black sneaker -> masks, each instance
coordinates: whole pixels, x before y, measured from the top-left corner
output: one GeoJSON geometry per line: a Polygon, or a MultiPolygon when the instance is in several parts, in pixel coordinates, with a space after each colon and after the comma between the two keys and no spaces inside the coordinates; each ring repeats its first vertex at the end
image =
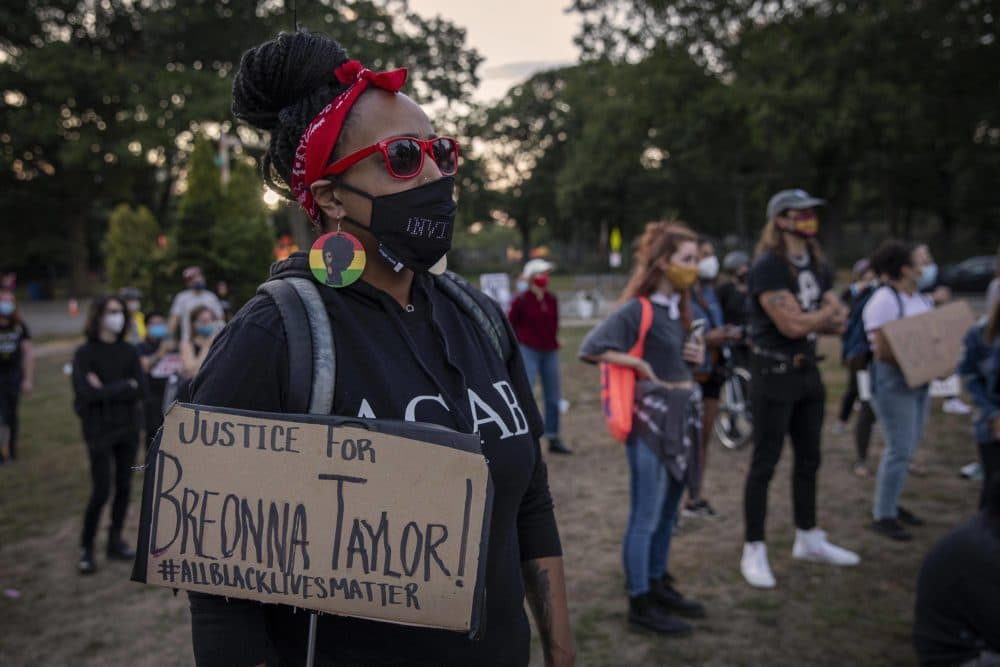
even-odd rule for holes
{"type": "Polygon", "coordinates": [[[704,606],[700,603],[684,596],[671,585],[663,580],[651,579],[649,596],[654,603],[666,611],[690,618],[703,618],[707,615],[704,606]]]}
{"type": "Polygon", "coordinates": [[[648,593],[629,598],[629,611],[628,618],[630,629],[641,631],[649,631],[668,636],[684,636],[692,634],[691,625],[667,613],[653,603],[648,593]]]}
{"type": "Polygon", "coordinates": [[[564,444],[558,436],[548,437],[549,446],[548,451],[552,453],[563,454],[573,454],[573,451],[564,444]]]}
{"type": "Polygon", "coordinates": [[[109,542],[107,550],[107,558],[110,560],[131,561],[135,558],[136,552],[126,542],[119,540],[109,542]]]}
{"type": "Polygon", "coordinates": [[[96,562],[91,549],[82,548],[81,551],[77,567],[78,571],[81,575],[89,575],[95,573],[97,569],[96,562]]]}
{"type": "Polygon", "coordinates": [[[897,516],[899,521],[904,524],[911,526],[921,526],[925,524],[923,520],[908,510],[901,506],[899,506],[897,510],[897,516]]]}
{"type": "Polygon", "coordinates": [[[717,516],[717,513],[707,501],[703,499],[687,503],[682,511],[682,516],[690,518],[713,518],[717,516]]]}
{"type": "Polygon", "coordinates": [[[898,541],[910,541],[912,536],[901,524],[897,519],[889,518],[884,518],[874,521],[871,525],[871,529],[875,532],[891,539],[898,541]]]}

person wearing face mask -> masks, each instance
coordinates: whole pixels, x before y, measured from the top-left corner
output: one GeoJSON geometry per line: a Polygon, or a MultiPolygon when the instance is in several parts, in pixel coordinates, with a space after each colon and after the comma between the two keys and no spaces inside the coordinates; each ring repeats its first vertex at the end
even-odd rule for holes
{"type": "Polygon", "coordinates": [[[225,314],[224,307],[218,296],[206,287],[207,283],[200,266],[190,266],[185,268],[182,274],[186,289],[176,294],[171,305],[168,326],[173,336],[182,341],[187,340],[191,337],[190,316],[193,309],[199,306],[204,306],[208,308],[221,320],[225,314]]]}
{"type": "Polygon", "coordinates": [[[927,416],[928,386],[909,387],[881,329],[889,322],[926,313],[935,307],[932,298],[920,292],[918,286],[921,273],[918,253],[910,244],[896,240],[889,240],[880,245],[872,257],[873,270],[887,278],[886,284],[878,288],[864,307],[863,322],[871,344],[874,360],[870,368],[872,389],[872,405],[882,429],[886,444],[877,472],[872,529],[877,533],[894,540],[907,541],[913,537],[902,525],[920,526],[924,522],[899,504],[909,467],[923,433],[927,416]]]}
{"type": "Polygon", "coordinates": [[[29,329],[20,316],[13,291],[6,289],[0,289],[0,465],[14,461],[17,456],[18,416],[18,405],[21,395],[30,393],[34,386],[34,356],[29,329]]]}
{"type": "Polygon", "coordinates": [[[707,351],[705,363],[694,371],[694,378],[700,385],[702,396],[702,439],[700,445],[699,480],[696,487],[699,491],[691,494],[683,512],[686,517],[715,517],[716,512],[709,502],[701,496],[708,457],[708,445],[712,432],[712,426],[717,416],[722,385],[724,380],[719,363],[723,346],[738,339],[738,331],[731,325],[726,324],[714,285],[719,273],[719,262],[710,239],[701,238],[699,242],[698,278],[691,290],[693,317],[705,321],[705,340],[707,351]]]}
{"type": "MultiPolygon", "coordinates": [[[[938,284],[939,270],[927,243],[919,243],[914,246],[914,262],[919,271],[917,287],[920,292],[930,297],[935,307],[943,305],[952,299],[952,293],[949,287],[938,284]]],[[[945,413],[959,415],[970,415],[973,410],[972,406],[964,402],[957,394],[945,396],[941,408],[945,413]]],[[[925,466],[915,461],[911,466],[910,471],[914,474],[926,474],[925,466]]]]}
{"type": "MultiPolygon", "coordinates": [[[[842,398],[838,418],[832,429],[832,434],[839,435],[847,433],[847,425],[858,397],[857,373],[868,366],[868,354],[856,354],[856,350],[851,349],[855,342],[863,333],[863,328],[859,326],[857,332],[852,331],[850,324],[860,316],[860,310],[874,291],[878,284],[868,258],[857,260],[852,269],[853,280],[839,297],[849,311],[848,324],[842,337],[841,363],[848,369],[847,388],[842,398]]],[[[863,466],[864,456],[859,456],[857,463],[863,466]]],[[[861,467],[856,466],[856,470],[861,471],[861,467]]]]}
{"type": "Polygon", "coordinates": [[[151,311],[146,318],[146,337],[137,347],[142,367],[146,376],[148,391],[144,405],[145,429],[147,442],[151,442],[163,421],[163,401],[168,379],[181,368],[181,362],[176,343],[170,336],[167,320],[162,313],[151,311]]]}
{"type": "MultiPolygon", "coordinates": [[[[454,182],[459,165],[457,140],[437,135],[424,110],[400,91],[408,75],[404,69],[376,73],[348,55],[333,38],[299,29],[249,49],[243,56],[232,87],[234,116],[271,134],[262,169],[267,185],[278,194],[297,201],[310,217],[318,236],[310,252],[297,252],[272,266],[270,284],[312,281],[333,332],[336,361],[330,414],[362,419],[397,419],[432,424],[479,435],[495,488],[486,552],[484,626],[475,640],[461,633],[326,614],[317,618],[316,666],[376,665],[528,665],[531,635],[524,601],[535,615],[546,665],[570,666],[574,660],[560,544],[539,441],[543,428],[516,344],[507,359],[498,354],[482,325],[440,287],[455,225],[454,182]],[[350,264],[322,254],[331,234],[353,243],[350,264]]],[[[261,292],[243,306],[214,341],[191,389],[196,404],[278,413],[291,411],[293,385],[310,379],[289,377],[290,340],[274,297],[261,292]]],[[[200,665],[302,664],[306,659],[309,616],[288,607],[193,593],[189,593],[195,662],[200,665]]],[[[503,312],[487,297],[470,286],[465,293],[513,342],[514,336],[503,312]]]]}
{"type": "Polygon", "coordinates": [[[557,297],[548,289],[550,271],[555,267],[549,262],[539,257],[526,263],[522,273],[529,286],[527,290],[516,295],[511,304],[508,316],[520,346],[530,386],[534,386],[536,378],[540,376],[543,391],[545,434],[550,452],[561,454],[572,454],[572,450],[562,442],[559,433],[560,402],[561,398],[558,355],[559,345],[558,338],[559,316],[557,297]]]}
{"type": "Polygon", "coordinates": [[[134,345],[140,344],[146,337],[146,331],[145,316],[141,309],[141,298],[142,294],[140,290],[134,287],[123,287],[119,292],[119,296],[126,304],[129,321],[129,327],[126,337],[126,341],[134,345]]]}
{"type": "Polygon", "coordinates": [[[222,329],[223,323],[213,310],[207,306],[201,305],[194,308],[189,314],[189,329],[191,333],[189,339],[180,341],[179,347],[182,364],[182,375],[185,379],[189,380],[195,377],[208,355],[212,343],[217,335],[222,329]]]}
{"type": "Polygon", "coordinates": [[[78,570],[82,575],[96,572],[94,544],[100,516],[114,486],[110,527],[106,550],[107,559],[130,561],[136,553],[121,536],[128,508],[131,482],[131,469],[136,457],[141,426],[139,405],[146,395],[145,377],[136,348],[125,341],[128,321],[125,303],[118,296],[107,296],[94,301],[85,330],[86,342],[75,351],[72,367],[72,381],[75,395],[74,408],[80,418],[90,462],[92,485],[90,498],[85,510],[78,570]]]}
{"type": "Polygon", "coordinates": [[[649,223],[637,246],[633,272],[619,299],[619,308],[585,337],[578,357],[584,362],[616,364],[636,370],[636,410],[625,446],[630,478],[630,512],[624,538],[623,553],[629,600],[629,628],[667,635],[691,634],[692,626],[677,616],[700,617],[706,615],[703,605],[680,594],[667,570],[671,543],[678,507],[686,487],[697,493],[700,431],[700,392],[692,377],[692,368],[704,364],[705,341],[687,336],[692,320],[690,291],[698,275],[698,249],[695,235],[688,228],[673,222],[649,223]],[[644,394],[668,406],[667,421],[650,423],[645,417],[644,394]],[[639,338],[642,313],[649,303],[653,316],[646,335],[641,359],[628,354],[639,338]]]}
{"type": "Polygon", "coordinates": [[[792,502],[796,534],[791,556],[796,559],[850,567],[861,562],[857,554],[828,542],[825,532],[817,526],[817,479],[826,391],[818,367],[816,340],[820,334],[840,334],[848,313],[832,290],[832,275],[815,238],[819,227],[816,208],[826,202],[798,189],[777,192],[767,203],[767,221],[757,246],[756,257],[748,275],[748,288],[751,296],[750,327],[752,385],[753,455],[744,490],[745,541],[740,566],[745,580],[753,587],[774,588],[776,581],[770,567],[765,540],[765,527],[769,486],[787,436],[791,441],[794,457],[792,472],[792,502]]]}

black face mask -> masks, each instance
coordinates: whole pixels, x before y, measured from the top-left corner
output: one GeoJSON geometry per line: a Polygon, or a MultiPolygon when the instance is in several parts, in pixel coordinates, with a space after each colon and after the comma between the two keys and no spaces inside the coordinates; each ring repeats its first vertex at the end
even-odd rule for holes
{"type": "MultiPolygon", "coordinates": [[[[453,198],[454,178],[449,176],[409,190],[389,195],[375,196],[342,182],[338,182],[338,186],[367,198],[372,202],[371,224],[367,229],[379,243],[379,252],[397,273],[405,266],[418,273],[425,272],[446,254],[451,247],[457,205],[453,198]]],[[[344,217],[351,223],[364,227],[355,219],[344,217]]]]}

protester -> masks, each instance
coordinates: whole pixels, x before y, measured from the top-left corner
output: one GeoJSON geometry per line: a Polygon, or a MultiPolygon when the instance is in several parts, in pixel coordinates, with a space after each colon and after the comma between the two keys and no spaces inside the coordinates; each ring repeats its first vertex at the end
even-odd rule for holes
{"type": "MultiPolygon", "coordinates": [[[[344,287],[318,286],[336,338],[336,379],[331,413],[346,416],[419,421],[480,435],[494,490],[486,553],[484,624],[479,636],[328,614],[318,617],[316,665],[527,665],[530,631],[524,608],[525,592],[536,619],[546,664],[564,666],[574,662],[560,545],[539,442],[542,426],[516,345],[506,362],[497,353],[480,323],[441,290],[428,269],[440,263],[450,246],[455,212],[453,189],[458,163],[457,141],[435,135],[425,112],[400,90],[406,70],[373,73],[347,58],[344,49],[330,37],[301,31],[283,34],[244,53],[234,84],[234,115],[270,133],[270,144],[263,159],[265,180],[282,197],[297,198],[320,231],[358,240],[365,265],[344,287]],[[433,239],[409,235],[405,225],[416,216],[442,230],[433,239]],[[510,429],[501,416],[514,414],[520,421],[510,429]],[[498,417],[483,420],[483,408],[498,417]]],[[[197,404],[271,412],[286,412],[290,383],[309,380],[288,377],[288,338],[273,299],[259,295],[248,302],[219,335],[193,384],[197,404]]],[[[283,606],[190,593],[194,654],[198,665],[302,664],[306,658],[308,615],[283,606]]],[[[272,280],[296,277],[314,281],[307,252],[298,252],[272,267],[272,280]]],[[[503,313],[492,301],[469,286],[467,294],[514,339],[503,313]]]]}
{"type": "Polygon", "coordinates": [[[707,351],[705,362],[694,371],[694,378],[700,386],[702,397],[702,426],[699,452],[698,481],[684,508],[684,515],[691,517],[716,517],[716,511],[701,494],[708,460],[708,446],[712,433],[712,427],[718,413],[721,390],[724,379],[721,364],[723,346],[738,339],[739,335],[733,326],[725,324],[722,309],[713,286],[719,272],[719,263],[711,241],[703,238],[698,242],[698,279],[691,290],[693,318],[703,320],[705,324],[705,340],[707,351]]]}
{"type": "MultiPolygon", "coordinates": [[[[914,258],[918,266],[922,267],[918,282],[918,288],[920,292],[930,297],[934,306],[943,305],[952,299],[952,293],[949,287],[939,284],[939,270],[927,244],[921,243],[914,246],[914,258]]],[[[957,394],[944,396],[942,404],[942,409],[945,413],[959,415],[967,415],[972,413],[972,407],[963,401],[957,394]]],[[[909,468],[912,474],[926,474],[925,466],[915,463],[909,468]]]]}
{"type": "Polygon", "coordinates": [[[747,281],[751,298],[750,324],[752,349],[751,370],[751,398],[753,422],[753,455],[744,490],[745,538],[740,572],[752,587],[771,588],[777,585],[768,561],[765,536],[768,488],[787,436],[791,439],[794,456],[792,475],[793,512],[796,529],[792,558],[848,566],[861,562],[857,554],[830,543],[816,521],[816,480],[820,462],[821,431],[825,408],[825,390],[819,370],[816,348],[816,335],[841,333],[845,319],[845,309],[831,290],[832,277],[816,238],[819,222],[814,208],[826,203],[802,190],[782,190],[769,199],[766,222],[747,281]]]}
{"type": "Polygon", "coordinates": [[[166,319],[162,313],[151,311],[146,318],[146,338],[138,345],[137,349],[146,378],[148,390],[144,404],[145,430],[147,440],[151,441],[162,424],[164,395],[168,380],[172,374],[178,371],[181,363],[177,351],[177,345],[170,335],[166,319]]]}
{"type": "Polygon", "coordinates": [[[750,264],[749,256],[744,251],[732,251],[726,255],[723,261],[723,269],[732,279],[721,284],[716,291],[725,323],[741,329],[746,326],[750,305],[746,282],[750,264]]]}
{"type": "Polygon", "coordinates": [[[112,479],[115,487],[106,553],[109,560],[131,560],[136,553],[121,536],[128,508],[131,480],[131,468],[135,460],[141,426],[139,405],[145,396],[145,378],[136,348],[124,341],[128,325],[126,305],[118,296],[109,296],[95,300],[85,330],[86,342],[76,350],[72,367],[72,377],[75,396],[74,407],[80,419],[90,461],[92,485],[91,495],[85,511],[78,568],[80,574],[92,574],[97,570],[94,552],[94,542],[102,510],[110,494],[112,479]]]}
{"type": "Polygon", "coordinates": [[[697,278],[698,252],[696,237],[690,230],[674,222],[648,223],[636,251],[633,272],[619,299],[621,307],[585,337],[580,350],[581,360],[621,365],[635,369],[640,386],[636,389],[637,405],[641,404],[640,387],[649,392],[668,392],[664,399],[677,426],[669,430],[650,428],[636,415],[625,446],[630,475],[630,509],[623,550],[629,600],[629,626],[668,635],[690,634],[691,626],[673,615],[704,616],[704,606],[681,595],[672,585],[667,570],[671,542],[678,506],[685,487],[696,486],[700,421],[698,414],[699,393],[692,379],[691,366],[701,366],[705,355],[703,340],[685,340],[692,319],[689,290],[697,278]],[[653,320],[646,336],[642,359],[628,355],[638,338],[643,305],[639,298],[647,298],[652,304],[653,320]]]}
{"type": "Polygon", "coordinates": [[[1000,667],[1000,476],[994,476],[985,494],[985,504],[976,515],[943,538],[930,550],[921,567],[917,582],[913,634],[913,641],[921,666],[1000,667]]]}
{"type": "Polygon", "coordinates": [[[17,457],[18,419],[18,406],[21,395],[30,393],[34,386],[34,354],[29,329],[21,318],[13,291],[0,287],[0,465],[14,461],[17,457]]]}
{"type": "Polygon", "coordinates": [[[1000,407],[1000,300],[996,300],[985,318],[970,328],[963,340],[963,354],[958,369],[977,409],[975,424],[975,436],[978,446],[983,473],[983,490],[980,501],[980,508],[985,504],[986,489],[992,477],[1000,477],[1000,407]]]}
{"type": "MultiPolygon", "coordinates": [[[[852,268],[852,281],[839,297],[849,313],[845,330],[842,336],[841,362],[847,369],[847,389],[842,397],[838,418],[831,431],[838,436],[847,432],[847,425],[858,397],[857,373],[867,368],[869,360],[868,348],[860,312],[878,284],[869,260],[865,258],[857,261],[852,268]]],[[[864,461],[865,456],[859,456],[858,462],[864,461]]]]}
{"type": "Polygon", "coordinates": [[[887,278],[886,284],[878,288],[863,309],[863,322],[871,344],[874,359],[871,366],[872,404],[881,426],[886,443],[877,473],[872,528],[878,533],[895,540],[906,541],[913,537],[901,524],[922,525],[922,520],[898,504],[912,459],[922,436],[927,416],[928,386],[910,388],[882,331],[883,327],[890,322],[928,312],[934,307],[931,299],[917,290],[922,268],[913,246],[900,241],[891,240],[883,243],[873,254],[872,263],[874,270],[887,278]]]}
{"type": "Polygon", "coordinates": [[[205,305],[199,305],[190,311],[188,328],[192,335],[187,339],[181,340],[179,346],[182,364],[182,376],[189,380],[195,377],[207,357],[213,341],[222,328],[224,323],[211,308],[205,305]]]}
{"type": "Polygon", "coordinates": [[[220,320],[224,315],[224,308],[218,297],[206,288],[205,278],[200,267],[196,266],[190,266],[185,269],[182,274],[186,287],[174,297],[170,310],[169,327],[173,335],[182,341],[189,339],[191,334],[190,327],[190,313],[197,306],[207,306],[220,320]]]}
{"type": "Polygon", "coordinates": [[[216,288],[215,292],[219,299],[223,312],[222,318],[223,322],[227,322],[233,317],[234,311],[232,302],[230,299],[230,289],[227,281],[221,280],[216,283],[216,288]]]}
{"type": "Polygon", "coordinates": [[[540,376],[543,392],[545,429],[544,436],[548,442],[548,450],[553,453],[571,454],[572,450],[561,441],[559,425],[561,396],[558,352],[559,348],[558,336],[559,314],[557,297],[548,289],[549,277],[554,265],[544,259],[536,258],[526,263],[522,275],[529,285],[528,289],[516,295],[511,303],[508,316],[519,343],[530,386],[534,386],[536,379],[540,376]]]}
{"type": "Polygon", "coordinates": [[[134,287],[123,287],[118,294],[119,298],[126,304],[129,326],[125,339],[128,342],[134,345],[140,344],[146,337],[146,327],[145,316],[141,308],[141,298],[142,294],[140,290],[134,287]]]}

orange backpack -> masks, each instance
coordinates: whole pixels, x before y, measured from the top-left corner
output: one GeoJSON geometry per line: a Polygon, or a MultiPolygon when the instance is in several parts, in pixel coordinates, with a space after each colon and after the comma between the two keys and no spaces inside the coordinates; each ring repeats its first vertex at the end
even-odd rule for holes
{"type": "MultiPolygon", "coordinates": [[[[612,437],[616,440],[624,443],[632,429],[636,376],[635,370],[629,367],[602,362],[600,366],[602,387],[601,392],[602,405],[607,428],[612,437]]],[[[640,296],[642,311],[637,341],[628,352],[630,356],[642,358],[646,336],[651,326],[653,318],[653,308],[648,298],[640,296]]]]}

